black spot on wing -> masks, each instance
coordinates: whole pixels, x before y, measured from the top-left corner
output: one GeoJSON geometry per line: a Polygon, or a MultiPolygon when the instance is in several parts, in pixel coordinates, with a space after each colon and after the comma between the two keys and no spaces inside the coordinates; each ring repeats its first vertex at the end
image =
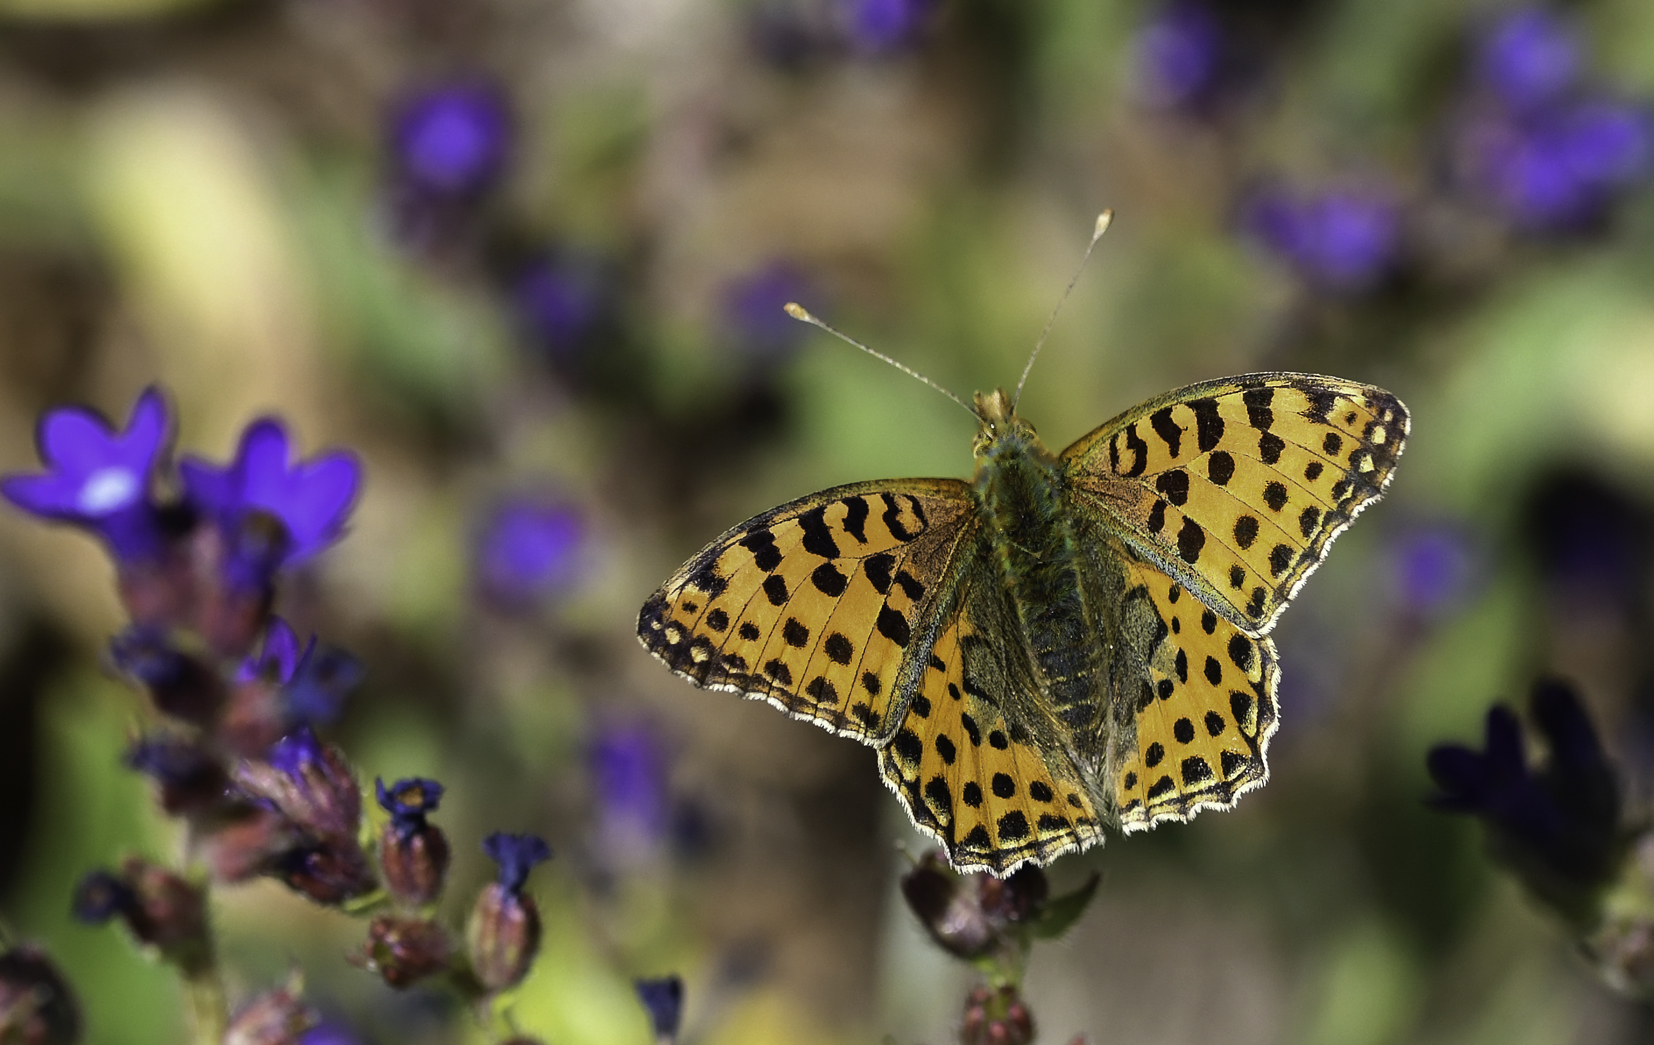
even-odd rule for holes
{"type": "Polygon", "coordinates": [[[849,578],[831,562],[825,562],[818,565],[811,575],[812,584],[820,592],[832,598],[837,598],[843,595],[848,585],[849,578]]]}
{"type": "Polygon", "coordinates": [[[1123,474],[1129,477],[1137,477],[1143,474],[1147,466],[1148,448],[1146,443],[1137,435],[1135,422],[1125,429],[1126,448],[1132,455],[1132,464],[1123,474]]]}
{"type": "Polygon", "coordinates": [[[1002,842],[1015,842],[1027,837],[1029,833],[1029,827],[1025,816],[1019,811],[1012,811],[1000,817],[997,824],[999,836],[1002,842]]]}
{"type": "Polygon", "coordinates": [[[904,615],[887,605],[880,609],[877,621],[877,628],[879,633],[900,647],[905,649],[911,638],[911,629],[904,615]]]}
{"type": "Polygon", "coordinates": [[[1242,515],[1236,521],[1233,532],[1234,537],[1239,548],[1246,551],[1255,541],[1259,531],[1259,520],[1251,515],[1242,515]]]}
{"type": "Polygon", "coordinates": [[[1206,538],[1204,530],[1191,518],[1185,517],[1177,538],[1179,555],[1186,562],[1192,564],[1197,563],[1206,538]]]}
{"type": "Polygon", "coordinates": [[[786,604],[789,598],[789,592],[785,580],[781,575],[772,573],[765,580],[762,587],[765,594],[771,604],[778,607],[786,604]]]}
{"type": "Polygon", "coordinates": [[[1247,410],[1249,423],[1253,428],[1267,432],[1273,424],[1273,413],[1271,405],[1274,394],[1273,388],[1263,387],[1246,390],[1242,395],[1243,402],[1247,410]]]}
{"type": "Polygon", "coordinates": [[[845,531],[860,543],[866,544],[865,524],[870,512],[866,499],[862,497],[854,497],[843,502],[847,509],[846,516],[842,524],[845,531]]]}
{"type": "Polygon", "coordinates": [[[1215,399],[1208,398],[1190,401],[1187,405],[1196,416],[1197,446],[1201,452],[1209,452],[1217,447],[1223,438],[1225,424],[1215,399]]]}
{"type": "Polygon", "coordinates": [[[1226,451],[1214,451],[1208,459],[1208,476],[1213,483],[1220,486],[1224,486],[1232,479],[1235,469],[1235,462],[1233,456],[1226,451]]]}
{"type": "Polygon", "coordinates": [[[802,514],[799,519],[803,534],[802,546],[806,551],[829,560],[837,558],[840,553],[825,519],[826,506],[820,506],[802,514]]]}
{"type": "Polygon", "coordinates": [[[766,573],[772,571],[781,563],[782,555],[776,544],[773,533],[767,529],[758,529],[744,536],[738,543],[753,554],[755,565],[766,573]]]}
{"type": "Polygon", "coordinates": [[[1172,469],[1160,474],[1156,479],[1156,488],[1173,506],[1182,506],[1188,501],[1190,486],[1189,474],[1184,469],[1172,469]]]}
{"type": "Polygon", "coordinates": [[[867,557],[863,564],[863,570],[876,591],[882,596],[888,594],[893,581],[894,556],[886,551],[867,557]]]}
{"type": "Polygon", "coordinates": [[[1286,445],[1284,440],[1279,436],[1271,432],[1264,432],[1260,435],[1258,444],[1260,457],[1264,464],[1273,465],[1277,464],[1286,445]]]}
{"type": "Polygon", "coordinates": [[[1183,429],[1173,420],[1171,407],[1165,407],[1152,414],[1150,418],[1151,427],[1166,445],[1170,456],[1175,460],[1179,455],[1183,429]]]}
{"type": "Polygon", "coordinates": [[[835,632],[827,636],[823,645],[825,653],[832,662],[842,665],[848,664],[854,655],[854,645],[843,633],[835,632]]]}
{"type": "Polygon", "coordinates": [[[1310,406],[1304,412],[1304,416],[1321,424],[1328,424],[1331,412],[1337,404],[1337,393],[1324,388],[1298,386],[1298,390],[1309,400],[1310,406]]]}

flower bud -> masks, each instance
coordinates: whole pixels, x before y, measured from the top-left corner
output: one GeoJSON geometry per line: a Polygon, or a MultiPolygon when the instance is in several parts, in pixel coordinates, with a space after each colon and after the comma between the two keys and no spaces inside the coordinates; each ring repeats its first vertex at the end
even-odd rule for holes
{"type": "Polygon", "coordinates": [[[398,989],[404,988],[423,978],[440,972],[447,968],[451,949],[446,932],[438,925],[428,920],[381,915],[373,919],[369,926],[367,939],[361,951],[352,957],[352,961],[380,975],[388,986],[398,989]]]}
{"type": "Polygon", "coordinates": [[[229,809],[203,823],[197,823],[193,849],[206,866],[212,880],[231,884],[268,872],[277,858],[291,851],[298,842],[294,830],[283,815],[273,809],[243,803],[229,809]]]}
{"type": "Polygon", "coordinates": [[[347,763],[337,748],[321,744],[307,725],[301,727],[271,747],[267,762],[245,761],[236,771],[236,781],[253,796],[269,801],[297,828],[321,842],[354,845],[361,814],[359,789],[347,763]]]}
{"type": "Polygon", "coordinates": [[[303,1003],[298,985],[291,984],[261,994],[240,1009],[230,1022],[223,1039],[223,1045],[300,1045],[305,1032],[319,1021],[315,1012],[303,1003]]]}
{"type": "Polygon", "coordinates": [[[984,987],[975,987],[967,997],[960,1037],[961,1045],[1028,1045],[1035,1039],[1031,1014],[1014,986],[1006,985],[994,990],[984,987]]]}
{"type": "Polygon", "coordinates": [[[467,937],[473,971],[479,983],[490,993],[505,990],[521,982],[532,964],[540,944],[541,922],[533,899],[521,893],[530,869],[552,856],[550,848],[541,838],[526,834],[514,835],[498,832],[485,839],[484,849],[499,865],[499,879],[486,887],[478,898],[469,921],[467,937]]]}
{"type": "Polygon", "coordinates": [[[72,1045],[80,1040],[81,1024],[78,1006],[65,980],[42,951],[25,944],[0,953],[0,1042],[11,1045],[72,1045]]]}
{"type": "Polygon", "coordinates": [[[212,525],[198,526],[191,546],[202,591],[194,626],[222,656],[242,656],[252,647],[265,625],[273,597],[273,577],[289,553],[292,541],[284,521],[269,512],[253,509],[231,516],[219,515],[212,525]]]}
{"type": "Polygon", "coordinates": [[[378,884],[359,845],[352,841],[348,843],[325,843],[293,849],[277,858],[274,871],[289,887],[304,894],[317,903],[329,906],[336,906],[374,891],[378,884]]]}
{"type": "Polygon", "coordinates": [[[381,833],[378,855],[386,887],[399,902],[411,908],[435,902],[441,894],[449,861],[450,849],[444,833],[426,820],[426,814],[436,810],[443,792],[441,783],[421,778],[409,778],[398,781],[389,788],[376,778],[376,793],[379,804],[392,817],[381,833]]]}
{"type": "Polygon", "coordinates": [[[117,668],[145,686],[157,711],[200,726],[211,725],[224,701],[223,689],[217,672],[200,658],[180,648],[164,629],[133,625],[110,641],[110,655],[117,668]]]}
{"type": "Polygon", "coordinates": [[[157,949],[163,958],[192,973],[203,969],[211,961],[204,892],[177,874],[138,857],[127,858],[119,876],[100,871],[87,875],[76,889],[73,906],[76,916],[86,922],[101,922],[119,916],[139,943],[157,949]]]}
{"type": "Polygon", "coordinates": [[[1000,942],[1001,923],[984,910],[979,889],[971,878],[961,876],[948,867],[937,853],[931,851],[923,857],[915,868],[901,879],[901,890],[910,907],[936,943],[948,952],[965,959],[980,957],[993,950],[1000,942]]]}
{"type": "Polygon", "coordinates": [[[683,1000],[683,984],[680,976],[673,975],[658,979],[641,979],[634,981],[634,986],[640,1000],[650,1017],[655,1039],[661,1045],[669,1045],[677,1040],[681,1019],[683,1000]]]}
{"type": "Polygon", "coordinates": [[[197,744],[181,737],[157,734],[138,739],[124,756],[127,766],[150,776],[157,786],[161,806],[170,815],[190,815],[229,805],[230,779],[224,768],[214,756],[197,744]]]}

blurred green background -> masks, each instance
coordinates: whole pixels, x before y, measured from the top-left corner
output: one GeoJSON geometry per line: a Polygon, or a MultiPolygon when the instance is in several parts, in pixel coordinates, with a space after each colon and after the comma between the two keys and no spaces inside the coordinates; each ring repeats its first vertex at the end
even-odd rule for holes
{"type": "MultiPolygon", "coordinates": [[[[1639,99],[1654,91],[1654,8],[1638,0],[1591,0],[1542,10],[1466,0],[1307,0],[1167,5],[1096,0],[763,0],[3,0],[0,4],[0,472],[34,470],[31,427],[48,405],[83,400],[120,420],[148,382],[170,391],[184,449],[222,459],[253,416],[281,414],[307,451],[345,445],[363,456],[368,480],[347,538],[283,588],[280,613],[361,656],[370,674],[334,733],[364,776],[434,775],[450,788],[439,817],[457,846],[452,917],[489,872],[477,841],[495,828],[543,832],[560,855],[533,883],[547,920],[545,953],[516,1004],[521,1028],[558,1045],[645,1043],[630,978],[682,971],[693,1039],[711,1045],[950,1041],[969,977],[925,942],[893,885],[922,844],[876,776],[873,752],[727,694],[694,691],[644,654],[633,637],[636,607],[678,564],[729,524],[810,490],[876,476],[969,474],[972,422],[921,384],[777,315],[787,297],[961,393],[1013,384],[1102,207],[1117,215],[1035,367],[1021,409],[1058,448],[1140,399],[1198,380],[1268,368],[1325,372],[1390,388],[1413,409],[1413,436],[1388,498],[1347,535],[1276,631],[1285,673],[1271,784],[1236,807],[1057,862],[1057,889],[1102,871],[1100,899],[1069,939],[1037,947],[1026,990],[1046,1042],[1339,1044],[1647,1041],[1654,1020],[1598,983],[1561,931],[1486,862],[1475,825],[1427,810],[1429,746],[1476,739],[1484,710],[1549,670],[1577,679],[1640,804],[1653,771],[1654,203],[1641,191],[1652,140],[1639,99]],[[483,598],[475,568],[492,510],[516,497],[563,507],[580,520],[567,570],[513,599],[483,598]],[[1538,104],[1621,106],[1606,173],[1554,152],[1499,72],[1498,31],[1537,11],[1540,73],[1566,67],[1538,104]],[[456,189],[420,167],[399,127],[456,83],[480,90],[505,112],[498,166],[456,189]]],[[[93,1042],[179,1041],[180,989],[112,931],[75,925],[67,910],[74,880],[130,851],[175,860],[181,840],[119,756],[145,715],[139,696],[101,670],[104,642],[123,622],[107,561],[92,540],[0,513],[0,922],[49,948],[82,995],[93,1042]]],[[[396,993],[342,960],[362,927],[266,883],[216,892],[214,914],[238,996],[303,969],[312,999],[372,1042],[472,1041],[448,1002],[396,993]]]]}

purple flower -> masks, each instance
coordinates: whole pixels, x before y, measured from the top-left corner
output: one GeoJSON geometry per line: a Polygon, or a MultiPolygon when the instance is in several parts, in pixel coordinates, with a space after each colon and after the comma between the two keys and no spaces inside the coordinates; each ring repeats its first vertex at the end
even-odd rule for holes
{"type": "Polygon", "coordinates": [[[440,897],[450,856],[450,849],[445,834],[427,821],[427,815],[437,809],[443,793],[442,784],[425,778],[403,778],[387,789],[381,780],[376,778],[376,794],[379,805],[390,814],[390,821],[381,832],[379,855],[384,882],[391,895],[411,908],[433,903],[440,897]]]}
{"type": "Polygon", "coordinates": [[[1136,93],[1145,103],[1158,108],[1186,107],[1198,103],[1218,82],[1224,59],[1224,38],[1222,28],[1212,11],[1201,4],[1182,2],[1167,5],[1134,35],[1131,44],[1133,85],[1136,93]]]}
{"type": "Polygon", "coordinates": [[[1394,587],[1400,603],[1408,611],[1428,617],[1452,606],[1464,597],[1472,582],[1476,565],[1475,554],[1467,534],[1460,527],[1442,524],[1418,527],[1405,535],[1394,545],[1392,563],[1394,587]]]}
{"type": "Polygon", "coordinates": [[[553,854],[548,844],[537,835],[494,832],[483,841],[484,852],[499,865],[497,882],[508,894],[519,895],[533,867],[550,859],[553,854]]]}
{"type": "Polygon", "coordinates": [[[580,551],[585,537],[585,525],[576,509],[567,505],[530,499],[510,499],[499,504],[485,522],[476,547],[475,575],[481,592],[507,606],[526,606],[546,594],[568,586],[577,576],[581,563],[580,551]]]}
{"type": "Polygon", "coordinates": [[[730,334],[739,348],[755,358],[769,360],[784,356],[801,344],[808,328],[784,313],[784,305],[795,300],[801,303],[813,295],[813,288],[800,267],[788,261],[777,259],[727,285],[723,295],[724,318],[730,334]]]}
{"type": "Polygon", "coordinates": [[[683,983],[680,976],[674,974],[659,979],[639,979],[633,982],[640,1001],[649,1015],[656,1040],[662,1042],[674,1042],[677,1038],[681,1021],[684,994],[683,983]]]}
{"type": "Polygon", "coordinates": [[[16,475],[0,478],[0,492],[17,507],[38,517],[70,523],[99,535],[123,564],[154,556],[164,545],[157,509],[148,499],[153,471],[165,448],[169,426],[167,406],[159,390],[151,386],[138,397],[125,428],[117,432],[103,416],[80,406],[61,407],[46,412],[37,429],[38,453],[49,470],[43,475],[16,475]]]}
{"type": "Polygon", "coordinates": [[[488,82],[472,81],[429,86],[412,93],[401,102],[392,116],[391,148],[396,169],[407,185],[435,196],[473,197],[492,187],[502,173],[510,147],[511,122],[506,102],[500,91],[488,82]]]}
{"type": "Polygon", "coordinates": [[[444,791],[443,785],[434,780],[423,778],[407,778],[399,780],[388,789],[380,778],[376,778],[376,797],[379,805],[390,815],[392,824],[400,831],[409,832],[423,828],[426,824],[426,816],[437,809],[444,791]]]}
{"type": "Polygon", "coordinates": [[[1242,225],[1271,251],[1293,266],[1305,280],[1336,291],[1360,291],[1378,282],[1396,263],[1399,247],[1399,214],[1392,200],[1378,192],[1355,189],[1334,189],[1303,197],[1278,188],[1259,193],[1243,207],[1242,225]]]}
{"type": "Polygon", "coordinates": [[[1600,899],[1599,892],[1613,878],[1624,850],[1618,822],[1621,803],[1618,781],[1603,752],[1592,725],[1572,688],[1557,680],[1543,680],[1535,685],[1530,702],[1530,715],[1549,745],[1550,761],[1536,772],[1527,763],[1521,725],[1515,714],[1501,705],[1489,710],[1484,752],[1457,745],[1440,745],[1431,750],[1426,763],[1439,791],[1430,802],[1441,810],[1476,815],[1485,822],[1495,854],[1513,867],[1536,894],[1570,917],[1588,919],[1600,899]]]}
{"type": "Polygon", "coordinates": [[[162,807],[173,815],[221,806],[226,804],[230,781],[221,763],[204,747],[181,736],[151,734],[136,741],[127,751],[124,761],[127,766],[148,776],[158,785],[162,807]]]}
{"type": "Polygon", "coordinates": [[[640,723],[611,725],[598,731],[587,750],[596,798],[598,845],[603,852],[618,863],[627,864],[646,859],[659,850],[673,826],[667,786],[667,758],[655,731],[640,723]]]}
{"type": "Polygon", "coordinates": [[[253,422],[243,433],[234,462],[222,467],[193,456],[182,460],[180,467],[188,501],[217,519],[225,533],[235,535],[245,530],[244,519],[250,512],[261,512],[283,523],[287,538],[275,560],[277,565],[294,565],[315,555],[341,535],[360,486],[362,466],[354,455],[345,451],[331,451],[289,466],[289,436],[280,421],[268,418],[253,422]]]}
{"type": "Polygon", "coordinates": [[[556,358],[566,358],[577,354],[586,347],[606,318],[609,291],[598,265],[576,259],[546,257],[531,263],[517,276],[512,295],[516,309],[530,336],[556,358]]]}
{"type": "Polygon", "coordinates": [[[931,0],[837,0],[848,41],[853,49],[860,53],[872,55],[887,54],[909,47],[918,40],[932,5],[931,0]]]}
{"type": "MultiPolygon", "coordinates": [[[[245,683],[262,677],[283,684],[292,680],[301,655],[301,651],[296,633],[286,621],[278,616],[271,616],[264,638],[263,648],[258,656],[246,658],[241,664],[235,677],[235,683],[245,683]]],[[[316,642],[313,636],[311,646],[316,642]]]]}
{"type": "Polygon", "coordinates": [[[124,917],[140,908],[137,895],[128,882],[108,871],[98,870],[85,874],[75,888],[71,905],[72,913],[77,920],[90,925],[103,924],[117,917],[124,917]]]}
{"type": "Polygon", "coordinates": [[[1478,45],[1475,63],[1478,79],[1489,87],[1497,97],[1510,106],[1524,108],[1554,100],[1574,85],[1580,73],[1583,57],[1581,42],[1573,28],[1552,12],[1539,6],[1509,13],[1494,23],[1478,45]]]}
{"type": "Polygon", "coordinates": [[[298,1045],[362,1045],[362,1040],[345,1024],[331,1020],[326,1020],[302,1034],[298,1040],[298,1045]]]}

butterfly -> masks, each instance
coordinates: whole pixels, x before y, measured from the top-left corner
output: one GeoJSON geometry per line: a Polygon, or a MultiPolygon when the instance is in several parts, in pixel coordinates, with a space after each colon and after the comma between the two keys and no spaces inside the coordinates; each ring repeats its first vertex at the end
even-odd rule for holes
{"type": "Polygon", "coordinates": [[[1189,385],[1131,408],[1053,456],[1003,390],[975,397],[974,479],[875,480],[822,491],[767,511],[729,530],[688,561],[641,609],[638,628],[642,644],[676,673],[701,687],[737,692],[875,747],[881,774],[920,831],[936,839],[958,871],[1009,872],[1102,842],[1107,827],[1128,833],[1230,806],[1268,779],[1267,748],[1278,722],[1278,660],[1269,632],[1341,531],[1386,489],[1409,432],[1409,413],[1393,394],[1366,384],[1301,373],[1257,373],[1189,385]]]}

